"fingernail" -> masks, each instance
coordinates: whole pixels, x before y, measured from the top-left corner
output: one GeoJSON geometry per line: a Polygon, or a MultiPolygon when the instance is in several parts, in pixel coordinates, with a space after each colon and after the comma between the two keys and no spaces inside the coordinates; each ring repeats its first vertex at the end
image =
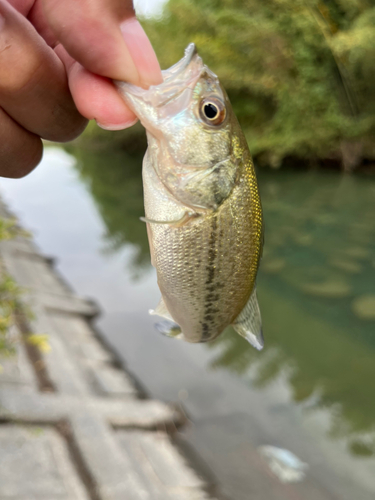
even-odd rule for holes
{"type": "Polygon", "coordinates": [[[131,18],[121,24],[121,30],[130,54],[137,68],[141,81],[141,85],[147,87],[161,83],[163,81],[159,63],[151,43],[139,22],[135,18],[131,18]]]}
{"type": "Polygon", "coordinates": [[[119,124],[104,124],[97,122],[99,121],[96,122],[99,127],[105,130],[111,131],[115,131],[122,130],[128,128],[132,126],[139,121],[137,117],[135,120],[129,121],[119,124]]]}

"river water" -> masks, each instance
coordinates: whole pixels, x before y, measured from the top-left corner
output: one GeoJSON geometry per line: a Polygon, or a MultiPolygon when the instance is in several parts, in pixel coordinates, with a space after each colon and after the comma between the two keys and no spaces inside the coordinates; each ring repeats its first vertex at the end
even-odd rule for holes
{"type": "Polygon", "coordinates": [[[155,306],[159,298],[154,270],[150,266],[145,228],[138,218],[143,215],[140,157],[97,151],[74,150],[75,157],[58,148],[47,148],[42,163],[33,173],[21,180],[1,179],[1,194],[24,226],[31,230],[42,252],[58,258],[58,268],[80,295],[93,297],[103,310],[97,326],[152,397],[180,404],[190,421],[184,430],[178,432],[179,439],[191,450],[196,464],[205,474],[217,493],[230,500],[295,500],[369,500],[375,498],[375,178],[362,176],[342,176],[337,173],[314,171],[260,171],[259,178],[266,223],[266,243],[258,281],[258,293],[263,319],[266,346],[260,354],[230,329],[214,343],[193,345],[166,338],[156,332],[147,310],[155,306]],[[287,448],[309,466],[302,482],[285,484],[273,474],[259,452],[259,447],[266,445],[287,448]]]}

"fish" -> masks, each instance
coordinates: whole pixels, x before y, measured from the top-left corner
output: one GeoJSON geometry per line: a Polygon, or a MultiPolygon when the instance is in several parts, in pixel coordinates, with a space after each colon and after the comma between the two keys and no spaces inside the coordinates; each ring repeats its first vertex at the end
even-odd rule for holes
{"type": "Polygon", "coordinates": [[[146,130],[148,145],[143,162],[143,181],[145,214],[152,264],[156,269],[161,298],[156,308],[149,313],[163,317],[170,335],[194,343],[211,341],[217,337],[230,325],[259,351],[264,345],[261,319],[256,290],[256,279],[263,248],[263,214],[255,169],[244,134],[234,113],[228,97],[217,76],[203,62],[194,44],[189,44],[181,61],[162,72],[163,82],[145,89],[125,82],[115,82],[120,94],[139,119],[146,130]]]}

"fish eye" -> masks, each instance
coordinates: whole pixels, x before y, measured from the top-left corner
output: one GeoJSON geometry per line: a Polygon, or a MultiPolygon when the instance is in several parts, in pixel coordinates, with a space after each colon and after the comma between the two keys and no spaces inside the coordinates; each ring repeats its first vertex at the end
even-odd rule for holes
{"type": "Polygon", "coordinates": [[[210,120],[213,120],[218,117],[219,111],[218,107],[213,103],[209,102],[205,104],[204,105],[203,110],[206,117],[207,118],[210,120]]]}
{"type": "Polygon", "coordinates": [[[224,122],[226,115],[226,109],[224,104],[219,98],[214,97],[203,99],[200,105],[200,117],[205,124],[216,126],[220,125],[224,122]]]}

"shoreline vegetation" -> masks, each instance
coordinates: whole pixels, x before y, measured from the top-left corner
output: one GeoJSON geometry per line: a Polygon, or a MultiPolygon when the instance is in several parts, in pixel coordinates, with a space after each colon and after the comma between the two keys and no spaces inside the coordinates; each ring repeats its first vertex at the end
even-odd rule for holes
{"type": "MultiPolygon", "coordinates": [[[[375,6],[368,0],[202,0],[169,0],[159,18],[143,20],[143,25],[154,46],[162,67],[166,68],[178,61],[188,43],[195,42],[204,62],[218,75],[230,98],[237,116],[243,128],[254,159],[258,165],[276,168],[286,165],[340,169],[345,171],[362,170],[375,171],[375,68],[375,6]]],[[[109,133],[91,125],[81,140],[88,146],[92,144],[123,149],[129,153],[144,151],[146,143],[142,128],[137,126],[125,131],[109,133]]]]}
{"type": "MultiPolygon", "coordinates": [[[[16,314],[19,307],[19,301],[22,294],[22,291],[15,281],[6,271],[3,263],[0,258],[0,374],[2,370],[1,361],[15,353],[15,345],[19,340],[16,329],[16,314]]],[[[0,242],[13,239],[20,235],[24,235],[28,234],[20,229],[15,219],[6,220],[0,216],[0,242]]]]}

